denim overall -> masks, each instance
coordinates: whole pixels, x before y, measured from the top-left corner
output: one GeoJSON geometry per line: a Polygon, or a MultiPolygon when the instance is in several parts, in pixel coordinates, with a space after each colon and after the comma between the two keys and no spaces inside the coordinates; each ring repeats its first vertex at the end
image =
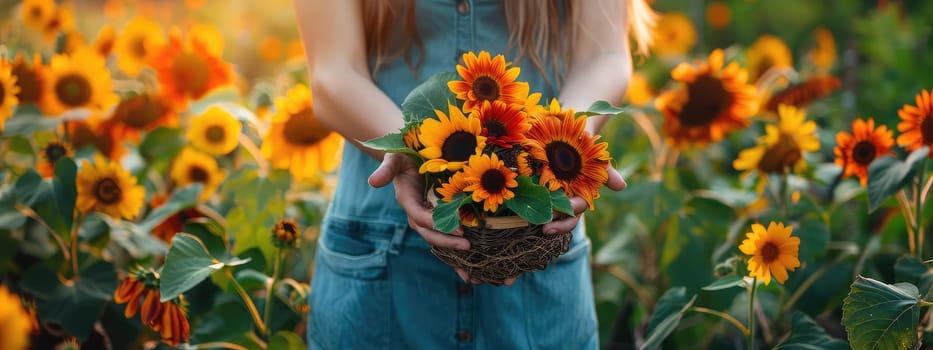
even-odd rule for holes
{"type": "MultiPolygon", "coordinates": [[[[567,253],[554,260],[545,270],[522,274],[511,287],[465,284],[452,269],[433,256],[426,241],[407,225],[407,217],[396,201],[393,187],[371,188],[366,180],[379,163],[348,144],[344,152],[336,193],[324,221],[317,248],[311,288],[308,339],[310,349],[596,349],[598,338],[588,257],[590,245],[579,224],[567,253]]],[[[543,92],[545,102],[556,95],[530,61],[514,62],[515,53],[506,52],[508,33],[501,2],[486,0],[415,0],[418,30],[425,47],[425,62],[417,68],[417,74],[401,59],[383,64],[374,81],[395,102],[400,105],[406,95],[423,80],[438,72],[453,72],[463,52],[486,50],[493,55],[502,54],[522,68],[518,81],[528,81],[532,92],[543,92]]]]}

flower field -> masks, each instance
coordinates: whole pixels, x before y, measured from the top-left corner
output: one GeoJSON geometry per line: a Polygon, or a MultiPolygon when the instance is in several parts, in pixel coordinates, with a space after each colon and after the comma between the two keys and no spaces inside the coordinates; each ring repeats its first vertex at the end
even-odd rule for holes
{"type": "MultiPolygon", "coordinates": [[[[592,243],[591,261],[601,346],[608,349],[701,348],[911,349],[933,342],[932,306],[933,212],[933,71],[927,68],[933,56],[933,1],[700,0],[651,2],[660,15],[650,56],[638,56],[628,94],[574,113],[543,104],[573,125],[592,114],[613,114],[595,147],[593,138],[564,152],[591,147],[624,175],[629,187],[620,192],[563,184],[586,196],[592,209],[583,220],[592,243]]],[[[318,122],[291,1],[149,0],[14,0],[0,5],[0,349],[99,348],[304,349],[316,237],[334,190],[344,139],[318,122]]],[[[520,182],[529,187],[526,173],[516,174],[493,154],[456,164],[443,156],[444,139],[398,134],[400,144],[417,143],[428,173],[466,168],[437,191],[444,197],[471,198],[477,213],[503,211],[520,182]],[[469,182],[495,172],[497,186],[469,182]]],[[[471,103],[462,110],[439,111],[420,128],[436,134],[475,129],[474,141],[508,148],[525,133],[559,134],[515,120],[519,132],[490,136],[461,113],[519,113],[512,105],[471,103]]],[[[468,96],[465,80],[450,83],[450,95],[468,96]]],[[[549,173],[553,192],[564,169],[549,173]]],[[[463,213],[450,206],[453,227],[463,213]]]]}

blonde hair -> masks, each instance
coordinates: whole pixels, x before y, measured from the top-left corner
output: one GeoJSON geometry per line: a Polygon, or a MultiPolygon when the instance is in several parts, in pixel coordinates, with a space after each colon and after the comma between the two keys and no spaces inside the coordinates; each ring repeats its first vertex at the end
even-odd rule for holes
{"type": "MultiPolygon", "coordinates": [[[[577,9],[581,0],[560,0],[560,6],[557,1],[544,0],[532,1],[528,0],[520,1],[503,1],[505,16],[510,33],[508,47],[519,47],[516,61],[527,55],[528,60],[542,73],[546,72],[545,58],[550,58],[553,65],[551,69],[556,73],[560,72],[559,62],[568,62],[572,41],[566,38],[573,38],[579,22],[579,15],[577,9]]],[[[414,0],[370,0],[363,3],[363,19],[367,53],[375,58],[372,74],[376,73],[381,65],[388,61],[402,56],[410,67],[419,66],[424,56],[424,45],[417,33],[414,0]],[[411,49],[419,50],[419,62],[412,62],[411,49]],[[400,32],[395,30],[393,24],[400,18],[403,24],[400,32]],[[400,45],[392,47],[396,39],[400,45]]],[[[644,0],[628,0],[626,24],[627,30],[636,43],[636,52],[647,56],[649,45],[652,39],[651,30],[656,21],[656,15],[644,0]]]]}

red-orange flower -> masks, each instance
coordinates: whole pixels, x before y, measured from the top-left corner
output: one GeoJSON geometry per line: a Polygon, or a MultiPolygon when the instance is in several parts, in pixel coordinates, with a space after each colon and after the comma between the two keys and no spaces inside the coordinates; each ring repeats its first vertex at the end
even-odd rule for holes
{"type": "Polygon", "coordinates": [[[127,152],[121,141],[112,131],[114,122],[109,120],[103,121],[93,116],[85,120],[78,120],[66,122],[65,127],[67,131],[68,139],[76,151],[86,147],[92,146],[112,160],[119,160],[127,152]]]}
{"type": "Polygon", "coordinates": [[[462,80],[456,80],[448,82],[448,86],[457,98],[464,101],[463,112],[470,112],[484,101],[493,101],[498,100],[510,104],[525,105],[529,92],[529,85],[525,82],[515,82],[520,72],[520,67],[509,67],[511,63],[505,61],[504,55],[498,55],[491,57],[489,52],[481,51],[478,56],[471,51],[462,55],[463,65],[458,64],[456,68],[462,80]]]}
{"type": "Polygon", "coordinates": [[[523,141],[525,137],[525,133],[530,129],[531,124],[523,111],[521,105],[507,104],[501,101],[484,101],[472,114],[480,119],[482,127],[482,135],[487,138],[487,143],[496,145],[505,148],[511,148],[513,144],[519,143],[523,141]]]}
{"type": "Polygon", "coordinates": [[[169,301],[162,304],[161,322],[158,327],[163,342],[171,346],[178,346],[179,344],[187,341],[190,335],[190,326],[185,314],[184,306],[179,303],[183,303],[183,298],[179,296],[178,302],[173,301],[169,301]]]}
{"type": "Polygon", "coordinates": [[[809,79],[801,83],[793,85],[777,93],[769,98],[765,104],[765,111],[777,112],[778,106],[782,104],[802,108],[817,100],[827,96],[841,86],[841,82],[838,78],[831,76],[817,76],[809,79]]]}
{"type": "Polygon", "coordinates": [[[896,138],[898,145],[902,146],[911,151],[918,149],[925,145],[930,146],[929,157],[933,159],[933,97],[928,90],[923,90],[916,95],[916,106],[906,104],[897,112],[901,120],[897,127],[902,134],[896,138]]]}
{"type": "MultiPolygon", "coordinates": [[[[176,233],[184,231],[184,225],[188,220],[205,216],[197,208],[188,208],[180,211],[170,216],[154,227],[151,232],[153,236],[169,244],[176,233]]],[[[150,205],[153,210],[165,204],[170,197],[166,194],[160,194],[153,195],[150,205]]]]}
{"type": "Polygon", "coordinates": [[[218,56],[211,53],[210,49],[199,40],[190,40],[186,43],[181,38],[181,34],[174,30],[170,36],[170,43],[158,49],[149,61],[149,65],[157,71],[159,81],[165,94],[176,107],[184,106],[190,100],[198,100],[214,89],[231,83],[233,79],[232,67],[218,56]]]}
{"type": "Polygon", "coordinates": [[[174,347],[187,341],[190,335],[190,326],[186,317],[186,312],[184,308],[184,298],[181,294],[175,299],[160,303],[159,275],[153,271],[146,269],[140,269],[129,274],[114,293],[114,301],[118,304],[127,303],[124,315],[128,318],[133,317],[139,310],[142,323],[160,333],[163,342],[174,347]]]}
{"type": "Polygon", "coordinates": [[[138,143],[142,132],[149,131],[161,126],[173,127],[178,125],[178,117],[168,100],[157,94],[144,93],[123,99],[116,107],[111,117],[110,130],[116,140],[127,140],[138,143]]]}
{"type": "Polygon", "coordinates": [[[890,148],[894,145],[893,132],[884,125],[876,126],[872,117],[867,120],[857,119],[852,123],[852,133],[841,131],[836,134],[837,146],[834,150],[836,164],[844,168],[843,177],[858,176],[862,187],[868,184],[868,167],[876,158],[888,154],[893,154],[890,148]]]}
{"type": "Polygon", "coordinates": [[[36,53],[31,63],[27,63],[21,51],[17,55],[13,63],[11,71],[16,80],[19,90],[16,96],[20,105],[29,104],[38,104],[42,97],[44,91],[44,87],[43,83],[46,78],[46,72],[47,68],[43,66],[40,55],[36,53]]]}
{"type": "Polygon", "coordinates": [[[118,304],[128,303],[124,313],[125,317],[130,318],[134,316],[138,310],[139,304],[139,300],[143,295],[146,290],[146,287],[137,274],[133,273],[126,277],[114,293],[114,302],[118,304]]]}

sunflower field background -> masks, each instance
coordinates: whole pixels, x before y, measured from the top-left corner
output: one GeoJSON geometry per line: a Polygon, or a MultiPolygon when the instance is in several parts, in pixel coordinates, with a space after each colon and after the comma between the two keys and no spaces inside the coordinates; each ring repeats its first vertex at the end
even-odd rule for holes
{"type": "MultiPolygon", "coordinates": [[[[933,72],[926,65],[933,57],[933,1],[655,0],[652,5],[661,15],[651,56],[636,56],[636,72],[627,95],[609,103],[626,109],[602,131],[616,165],[630,186],[622,192],[603,191],[599,209],[584,220],[593,243],[592,261],[601,343],[606,349],[699,348],[908,348],[933,342],[929,312],[933,274],[930,265],[933,206],[926,204],[933,182],[933,72]]],[[[316,121],[291,1],[7,0],[0,2],[0,326],[0,349],[46,348],[162,348],[303,349],[315,238],[334,187],[342,139],[316,121]]]]}

